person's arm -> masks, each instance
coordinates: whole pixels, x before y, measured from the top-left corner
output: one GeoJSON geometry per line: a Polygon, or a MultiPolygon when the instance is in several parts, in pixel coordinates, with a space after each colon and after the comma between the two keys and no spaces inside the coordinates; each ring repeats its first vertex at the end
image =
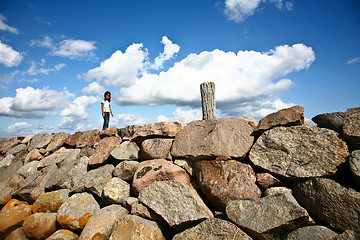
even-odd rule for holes
{"type": "Polygon", "coordinates": [[[114,116],[112,112],[111,105],[109,105],[111,116],[112,114],[112,118],[114,116]]]}
{"type": "Polygon", "coordinates": [[[105,117],[104,110],[104,104],[102,102],[101,104],[102,116],[105,117]]]}

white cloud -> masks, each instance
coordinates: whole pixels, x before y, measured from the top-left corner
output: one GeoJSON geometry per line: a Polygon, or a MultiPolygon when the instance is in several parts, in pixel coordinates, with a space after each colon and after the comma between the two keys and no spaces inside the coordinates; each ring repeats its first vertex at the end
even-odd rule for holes
{"type": "Polygon", "coordinates": [[[149,119],[143,116],[136,114],[117,114],[114,118],[110,120],[110,125],[116,126],[119,127],[125,127],[131,125],[141,125],[149,123],[149,119]]]}
{"type": "Polygon", "coordinates": [[[0,14],[0,30],[8,31],[14,33],[18,35],[19,33],[18,29],[14,27],[12,27],[6,24],[5,21],[7,21],[7,19],[4,15],[0,14]]]}
{"type": "MultiPolygon", "coordinates": [[[[262,2],[267,2],[274,3],[279,10],[282,10],[283,6],[284,5],[282,0],[225,0],[225,13],[228,17],[229,20],[233,20],[237,22],[241,22],[245,20],[246,18],[253,15],[261,3],[262,2]]],[[[293,2],[286,2],[285,4],[285,8],[289,11],[293,10],[293,2]]]]}
{"type": "Polygon", "coordinates": [[[61,63],[56,65],[52,68],[45,67],[45,61],[43,58],[42,61],[38,63],[37,63],[33,61],[32,60],[31,65],[27,71],[22,74],[25,75],[25,74],[32,75],[44,74],[48,75],[49,73],[50,72],[57,72],[59,71],[67,65],[63,63],[61,63]],[[39,68],[38,69],[38,64],[41,67],[39,68]]]}
{"type": "Polygon", "coordinates": [[[199,54],[191,54],[181,61],[176,63],[166,72],[162,72],[158,74],[152,74],[146,73],[132,82],[131,86],[121,88],[119,93],[115,94],[114,101],[120,105],[144,105],[151,106],[171,104],[182,106],[200,107],[200,84],[205,81],[211,81],[216,83],[216,94],[217,108],[225,114],[235,114],[235,109],[241,109],[238,105],[256,106],[260,109],[264,108],[257,102],[273,102],[278,99],[282,92],[289,89],[294,84],[290,79],[282,78],[292,72],[308,68],[315,59],[315,55],[312,49],[302,44],[296,44],[292,46],[285,45],[277,47],[269,52],[262,53],[255,51],[239,51],[237,54],[232,52],[225,52],[217,49],[211,52],[203,52],[199,54]]]}
{"type": "Polygon", "coordinates": [[[18,52],[11,47],[5,44],[0,41],[0,63],[4,64],[7,68],[8,67],[18,66],[22,60],[23,57],[22,54],[18,52]]]}
{"type": "Polygon", "coordinates": [[[35,89],[31,87],[25,88],[20,88],[16,90],[16,96],[12,98],[13,97],[6,97],[0,98],[0,105],[2,106],[0,109],[0,116],[7,116],[19,118],[42,118],[50,114],[58,108],[62,108],[66,106],[69,102],[69,98],[73,98],[73,94],[69,93],[66,89],[60,92],[46,88],[40,89],[35,89]]]}
{"type": "Polygon", "coordinates": [[[97,82],[93,82],[88,85],[88,86],[83,88],[82,91],[83,94],[91,95],[93,94],[97,96],[102,96],[105,92],[105,87],[101,85],[97,82]]]}
{"type": "Polygon", "coordinates": [[[164,67],[163,66],[164,62],[171,59],[175,54],[179,52],[180,48],[180,46],[176,44],[173,44],[171,40],[170,40],[165,36],[163,36],[161,43],[164,44],[164,52],[160,53],[160,55],[159,56],[155,58],[154,62],[151,67],[156,70],[157,70],[164,67]]]}
{"type": "Polygon", "coordinates": [[[170,114],[173,116],[169,118],[163,115],[159,115],[157,119],[158,122],[162,122],[175,121],[188,123],[195,120],[201,120],[202,118],[202,113],[200,109],[184,110],[181,108],[176,108],[176,110],[170,114]]]}
{"type": "Polygon", "coordinates": [[[0,74],[0,82],[7,83],[11,83],[13,80],[15,76],[19,71],[15,71],[9,74],[0,74]]]}
{"type": "Polygon", "coordinates": [[[50,55],[63,57],[73,59],[78,59],[90,57],[94,57],[95,55],[93,51],[96,49],[95,42],[93,41],[88,41],[77,39],[66,39],[59,42],[55,42],[52,38],[48,36],[44,36],[43,40],[32,40],[29,46],[38,46],[47,48],[51,50],[49,53],[50,55]]]}
{"type": "Polygon", "coordinates": [[[356,57],[356,58],[348,60],[347,63],[348,64],[350,64],[360,61],[360,57],[356,57]]]}
{"type": "Polygon", "coordinates": [[[62,117],[61,121],[57,128],[62,129],[74,131],[82,131],[94,128],[92,121],[90,121],[90,116],[88,112],[87,113],[87,108],[93,104],[99,101],[99,99],[93,96],[80,96],[62,110],[60,114],[62,117]]]}
{"type": "Polygon", "coordinates": [[[99,67],[89,70],[87,73],[83,74],[83,77],[88,80],[95,79],[100,82],[103,81],[103,84],[108,87],[111,86],[117,87],[122,86],[128,86],[132,84],[136,79],[139,72],[142,71],[147,64],[146,60],[148,55],[147,50],[143,50],[143,44],[133,44],[128,47],[124,53],[118,50],[111,55],[111,57],[102,62],[99,67]]]}

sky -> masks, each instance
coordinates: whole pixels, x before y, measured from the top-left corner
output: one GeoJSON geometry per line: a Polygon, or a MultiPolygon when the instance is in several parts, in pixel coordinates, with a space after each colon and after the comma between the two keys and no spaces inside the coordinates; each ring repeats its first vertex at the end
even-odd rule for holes
{"type": "Polygon", "coordinates": [[[266,115],[284,108],[299,105],[305,108],[305,116],[308,120],[319,114],[339,111],[344,112],[349,108],[359,107],[360,99],[360,0],[354,0],[140,0],[122,1],[68,0],[0,0],[0,137],[24,136],[42,133],[66,132],[71,133],[93,129],[102,129],[101,103],[105,90],[112,92],[111,105],[114,116],[110,118],[110,127],[124,127],[134,124],[145,124],[164,121],[175,121],[188,122],[202,118],[201,108],[200,83],[207,81],[215,82],[217,117],[253,117],[258,121],[266,115]]]}

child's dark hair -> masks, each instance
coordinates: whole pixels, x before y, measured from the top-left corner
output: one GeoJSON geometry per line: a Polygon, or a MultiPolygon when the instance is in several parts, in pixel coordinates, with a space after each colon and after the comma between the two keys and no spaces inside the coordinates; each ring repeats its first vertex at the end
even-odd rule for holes
{"type": "Polygon", "coordinates": [[[106,100],[106,95],[109,94],[110,94],[110,97],[108,101],[111,102],[111,93],[108,91],[107,90],[104,94],[104,100],[106,100]]]}

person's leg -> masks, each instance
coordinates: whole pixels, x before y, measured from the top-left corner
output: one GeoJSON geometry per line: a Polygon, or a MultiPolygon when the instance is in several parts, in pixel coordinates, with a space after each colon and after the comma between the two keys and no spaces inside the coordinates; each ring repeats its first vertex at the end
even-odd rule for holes
{"type": "Polygon", "coordinates": [[[104,120],[103,129],[104,131],[107,127],[108,129],[109,123],[110,114],[107,112],[105,112],[104,120]]]}

